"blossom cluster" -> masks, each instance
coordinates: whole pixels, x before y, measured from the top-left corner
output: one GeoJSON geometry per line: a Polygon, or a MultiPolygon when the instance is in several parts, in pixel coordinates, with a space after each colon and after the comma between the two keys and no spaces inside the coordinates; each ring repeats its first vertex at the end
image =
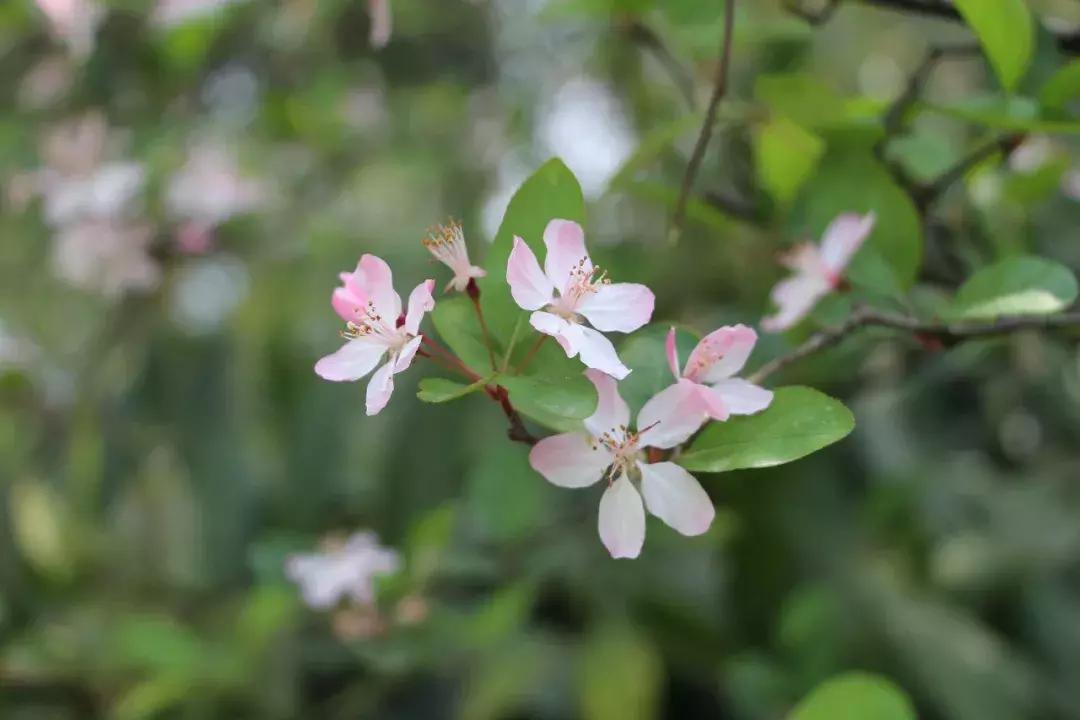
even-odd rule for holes
{"type": "MultiPolygon", "coordinates": [[[[693,537],[709,530],[715,510],[705,490],[687,470],[669,459],[671,452],[692,438],[706,423],[759,412],[771,404],[773,393],[738,376],[757,342],[757,332],[744,325],[724,326],[704,336],[681,365],[673,327],[668,335],[665,350],[673,381],[644,404],[634,424],[617,384],[631,373],[606,333],[633,333],[651,321],[655,304],[654,293],[643,284],[614,282],[589,256],[582,227],[571,220],[552,219],[541,237],[546,251],[542,266],[529,244],[515,235],[505,270],[505,279],[516,306],[529,313],[529,325],[543,338],[553,338],[568,358],[578,358],[596,391],[599,403],[580,431],[557,434],[535,442],[528,458],[533,469],[554,485],[579,489],[603,480],[607,486],[600,500],[598,528],[601,540],[614,558],[637,558],[645,540],[645,509],[681,534],[693,537]]],[[[417,356],[439,357],[449,353],[420,330],[424,315],[435,307],[432,278],[424,281],[411,292],[405,310],[393,284],[392,270],[382,259],[366,253],[353,271],[340,274],[341,286],[332,291],[331,306],[346,324],[344,345],[315,364],[316,374],[329,381],[357,381],[375,370],[367,386],[366,411],[372,416],[387,406],[394,388],[394,376],[408,368],[417,356]]],[[[873,228],[874,215],[837,217],[825,232],[821,246],[803,244],[784,260],[796,275],[778,284],[771,295],[779,311],[761,322],[764,329],[776,331],[792,327],[825,295],[840,288],[844,270],[873,228]]],[[[454,272],[445,289],[469,293],[483,326],[477,279],[487,273],[471,263],[459,223],[436,227],[423,242],[432,254],[454,272]]]]}

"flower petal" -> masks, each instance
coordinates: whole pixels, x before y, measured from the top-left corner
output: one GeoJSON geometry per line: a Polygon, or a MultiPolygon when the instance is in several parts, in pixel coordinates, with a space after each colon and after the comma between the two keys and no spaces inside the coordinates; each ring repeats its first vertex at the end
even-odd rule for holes
{"type": "Polygon", "coordinates": [[[636,558],[640,553],[645,538],[645,519],[641,496],[625,476],[621,476],[611,484],[602,496],[599,509],[598,530],[603,543],[613,558],[636,558]]]}
{"type": "Polygon", "coordinates": [[[579,224],[568,220],[556,219],[550,221],[546,227],[543,237],[547,250],[545,261],[545,274],[554,287],[561,293],[567,288],[571,274],[580,267],[587,273],[591,273],[593,266],[585,247],[584,232],[579,224]]]}
{"type": "Polygon", "coordinates": [[[745,415],[757,413],[767,408],[773,399],[773,392],[765,389],[739,378],[729,378],[716,383],[712,388],[713,393],[720,398],[723,405],[732,415],[745,415]]]}
{"type": "Polygon", "coordinates": [[[532,249],[519,237],[515,236],[512,250],[508,260],[506,278],[515,302],[523,309],[533,311],[538,310],[548,304],[552,299],[554,288],[551,282],[541,269],[532,249]]]}
{"type": "Polygon", "coordinates": [[[422,342],[422,336],[417,336],[404,345],[395,358],[394,363],[394,374],[399,373],[410,367],[422,342]]]}
{"type": "Polygon", "coordinates": [[[799,274],[781,282],[773,289],[771,296],[778,309],[777,313],[762,319],[761,326],[766,332],[781,332],[794,326],[807,316],[819,300],[831,291],[831,287],[825,278],[814,275],[799,274]]]}
{"type": "Polygon", "coordinates": [[[358,380],[368,374],[378,363],[388,349],[383,345],[366,336],[349,341],[337,351],[320,359],[315,366],[315,372],[324,379],[337,382],[358,380]]]}
{"type": "Polygon", "coordinates": [[[655,296],[645,285],[630,283],[618,283],[616,284],[601,284],[595,293],[587,295],[577,307],[577,311],[587,319],[593,327],[601,331],[630,333],[641,327],[651,319],[655,303],[655,296]]]}
{"type": "Polygon", "coordinates": [[[333,292],[331,302],[333,308],[338,315],[346,322],[359,322],[363,317],[363,310],[366,304],[366,299],[353,293],[348,286],[336,288],[333,292]]]}
{"type": "Polygon", "coordinates": [[[871,212],[864,216],[853,214],[843,214],[834,219],[824,232],[821,247],[821,258],[827,270],[835,276],[839,276],[872,231],[877,217],[871,212]]]}
{"type": "Polygon", "coordinates": [[[373,48],[380,49],[386,46],[391,38],[392,30],[392,16],[389,0],[369,0],[370,27],[369,36],[369,41],[373,48]]]}
{"type": "Polygon", "coordinates": [[[604,446],[594,442],[592,438],[582,433],[564,433],[541,439],[531,450],[529,454],[530,465],[547,480],[557,486],[569,488],[579,488],[591,485],[598,481],[612,461],[611,454],[604,446]]]}
{"type": "Polygon", "coordinates": [[[629,425],[630,413],[629,408],[618,392],[617,382],[609,375],[597,370],[586,370],[585,374],[595,387],[598,394],[598,404],[595,412],[584,421],[585,427],[595,438],[614,429],[624,428],[629,425]]]}
{"type": "Polygon", "coordinates": [[[697,536],[707,531],[715,517],[715,510],[711,500],[700,484],[688,471],[671,461],[650,464],[638,463],[642,478],[642,493],[648,510],[678,532],[687,536],[697,536]]]}
{"type": "Polygon", "coordinates": [[[394,389],[394,362],[387,362],[374,373],[368,383],[366,393],[366,413],[370,416],[378,414],[388,403],[394,389]]]}
{"type": "Polygon", "coordinates": [[[570,323],[570,327],[576,327],[581,335],[579,342],[578,354],[581,360],[587,367],[599,370],[618,380],[625,378],[631,371],[620,360],[611,342],[602,334],[591,328],[570,323]]]}
{"type": "Polygon", "coordinates": [[[678,354],[677,343],[677,332],[675,327],[670,328],[666,340],[665,347],[668,363],[674,377],[677,379],[681,377],[681,372],[678,354]]]}
{"type": "Polygon", "coordinates": [[[428,279],[419,285],[410,293],[404,327],[410,335],[416,335],[419,331],[419,327],[425,313],[432,310],[436,304],[431,293],[434,287],[434,280],[428,279]]]}
{"type": "Polygon", "coordinates": [[[706,422],[710,416],[699,389],[703,387],[685,379],[684,378],[653,396],[642,408],[638,416],[638,428],[641,432],[640,445],[661,448],[671,448],[684,442],[706,422]]]}
{"type": "Polygon", "coordinates": [[[578,352],[581,342],[582,335],[579,327],[554,314],[536,310],[530,317],[530,324],[539,332],[556,338],[568,357],[574,357],[578,352]]]}
{"type": "Polygon", "coordinates": [[[742,369],[757,340],[757,333],[752,329],[742,324],[733,326],[726,326],[714,331],[701,340],[689,356],[685,373],[686,377],[699,383],[714,382],[724,378],[730,377],[742,369]]]}
{"type": "Polygon", "coordinates": [[[388,264],[377,256],[366,254],[361,257],[354,279],[362,292],[374,306],[375,312],[381,317],[384,322],[393,326],[400,315],[402,306],[400,297],[393,289],[392,272],[388,264]]]}

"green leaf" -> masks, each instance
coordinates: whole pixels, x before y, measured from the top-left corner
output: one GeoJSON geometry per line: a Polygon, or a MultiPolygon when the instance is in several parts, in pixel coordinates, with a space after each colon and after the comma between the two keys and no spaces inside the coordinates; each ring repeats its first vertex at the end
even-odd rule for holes
{"type": "Polygon", "coordinates": [[[961,318],[988,319],[1003,315],[1034,315],[1054,313],[1070,305],[1077,298],[1078,288],[1076,278],[1069,269],[1055,262],[1034,256],[1019,256],[1004,260],[982,269],[970,278],[958,291],[953,306],[954,315],[961,318]]]}
{"type": "Polygon", "coordinates": [[[866,673],[852,672],[826,681],[799,703],[789,716],[789,720],[916,720],[915,708],[904,692],[889,680],[866,673]]]}
{"type": "Polygon", "coordinates": [[[71,538],[66,528],[64,503],[50,487],[38,481],[20,481],[13,484],[10,491],[10,504],[14,538],[24,558],[37,570],[55,580],[64,581],[70,579],[74,571],[71,538]]]}
{"type": "Polygon", "coordinates": [[[521,413],[550,428],[561,431],[573,431],[581,428],[581,421],[596,411],[598,399],[595,387],[583,374],[577,372],[563,375],[549,375],[505,376],[498,383],[507,389],[511,402],[521,413]]]}
{"type": "Polygon", "coordinates": [[[443,403],[458,399],[482,388],[495,380],[496,375],[492,375],[468,385],[442,378],[425,378],[420,381],[417,395],[420,400],[431,403],[443,403]]]}
{"type": "MultiPolygon", "coordinates": [[[[441,339],[461,360],[475,372],[481,375],[491,371],[491,361],[474,307],[469,299],[463,296],[459,296],[438,301],[431,315],[432,321],[441,339]]],[[[496,348],[497,355],[500,349],[496,348]]]]}
{"type": "Polygon", "coordinates": [[[806,127],[817,127],[834,124],[844,119],[843,100],[837,92],[818,78],[807,73],[760,75],[755,82],[754,97],[769,108],[774,115],[785,116],[806,127]]]}
{"type": "MultiPolygon", "coordinates": [[[[580,186],[572,173],[561,160],[553,159],[546,163],[523,183],[510,201],[499,230],[489,251],[486,264],[487,276],[478,281],[481,292],[481,304],[488,324],[497,339],[505,343],[512,332],[516,317],[523,311],[514,303],[506,279],[506,268],[514,236],[519,236],[529,245],[542,263],[546,253],[542,239],[543,232],[551,219],[566,219],[584,224],[585,214],[584,200],[580,186]]],[[[445,301],[436,306],[436,314],[445,301]]]]}
{"type": "Polygon", "coordinates": [[[848,435],[854,428],[854,417],[841,402],[810,388],[802,387],[778,388],[768,409],[755,415],[734,417],[724,422],[715,422],[708,425],[679,460],[680,464],[692,471],[717,472],[739,469],[772,467],[799,459],[836,442],[848,435]]]}
{"type": "Polygon", "coordinates": [[[1032,59],[1034,50],[1034,23],[1030,12],[1024,0],[955,0],[955,6],[975,32],[1001,83],[1008,90],[1014,90],[1024,75],[1032,59]]]}
{"type": "Polygon", "coordinates": [[[776,200],[786,203],[792,200],[814,170],[825,151],[825,144],[822,139],[793,121],[783,117],[775,117],[759,129],[755,136],[755,158],[758,176],[764,186],[776,200]]]}
{"type": "MultiPolygon", "coordinates": [[[[669,367],[666,355],[666,339],[670,326],[665,324],[653,323],[642,328],[626,339],[619,348],[619,357],[633,372],[619,383],[619,392],[635,415],[649,398],[674,383],[675,379],[669,367]]],[[[699,340],[697,335],[680,328],[676,336],[680,360],[683,364],[699,340]]]]}
{"type": "Polygon", "coordinates": [[[1040,93],[1040,100],[1043,106],[1048,109],[1058,111],[1062,110],[1069,101],[1080,95],[1080,60],[1073,60],[1058,70],[1043,86],[1040,93]]]}
{"type": "Polygon", "coordinates": [[[649,720],[657,716],[658,703],[662,680],[662,662],[654,646],[629,627],[609,627],[592,634],[587,640],[583,651],[581,671],[581,707],[583,720],[649,720]]]}
{"type": "MultiPolygon", "coordinates": [[[[528,534],[539,526],[558,488],[543,481],[528,462],[528,448],[519,443],[493,442],[486,445],[466,474],[468,505],[473,521],[469,527],[478,527],[488,536],[501,541],[527,538],[528,534]]],[[[503,430],[505,421],[500,417],[492,416],[492,420],[503,430]]]]}
{"type": "MultiPolygon", "coordinates": [[[[875,212],[877,219],[874,229],[863,247],[878,252],[896,277],[892,285],[905,288],[913,284],[921,262],[923,243],[923,230],[919,215],[911,199],[874,157],[869,147],[861,143],[832,143],[811,181],[806,184],[792,210],[791,234],[795,237],[818,239],[827,226],[840,214],[852,212],[875,212]]],[[[866,251],[862,250],[854,258],[852,271],[859,264],[866,251]]]]}
{"type": "Polygon", "coordinates": [[[994,97],[983,97],[947,105],[941,105],[923,102],[918,105],[919,110],[941,114],[988,128],[1017,132],[1068,135],[1080,135],[1080,121],[1045,119],[1039,114],[1039,105],[1028,97],[1012,96],[1008,98],[994,97]]]}

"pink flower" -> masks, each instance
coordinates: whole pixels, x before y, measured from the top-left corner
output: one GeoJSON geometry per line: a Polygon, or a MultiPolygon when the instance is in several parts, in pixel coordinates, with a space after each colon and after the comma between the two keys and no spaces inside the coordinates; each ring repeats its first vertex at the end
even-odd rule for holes
{"type": "Polygon", "coordinates": [[[795,275],[779,283],[772,291],[771,298],[778,307],[778,313],[762,320],[762,327],[769,332],[779,332],[792,327],[808,314],[820,299],[839,287],[845,269],[874,227],[875,215],[870,213],[863,216],[848,214],[838,216],[825,231],[820,249],[809,242],[796,247],[782,259],[783,264],[795,271],[795,275]]]}
{"type": "Polygon", "coordinates": [[[52,258],[55,274],[75,287],[98,291],[107,297],[114,298],[131,291],[147,291],[156,287],[160,281],[161,269],[150,253],[154,230],[149,226],[117,220],[100,220],[95,219],[75,222],[60,229],[55,239],[52,258]]]}
{"type": "Polygon", "coordinates": [[[393,550],[381,546],[376,535],[370,532],[358,532],[349,537],[345,542],[329,543],[325,552],[290,556],[286,561],[286,575],[299,585],[305,602],[311,609],[322,610],[332,609],[343,599],[348,599],[355,603],[370,606],[375,600],[373,577],[397,572],[400,564],[398,554],[393,550]]]}
{"type": "Polygon", "coordinates": [[[428,235],[422,242],[435,258],[450,268],[455,275],[447,284],[445,291],[453,289],[459,292],[464,292],[471,279],[486,276],[486,270],[471,264],[461,224],[452,220],[446,225],[439,225],[431,229],[428,235]]]}
{"type": "Polygon", "coordinates": [[[190,147],[184,165],[170,177],[165,199],[167,210],[173,218],[192,221],[208,229],[221,224],[236,216],[258,209],[266,200],[267,192],[259,181],[247,177],[242,173],[235,156],[226,145],[212,141],[200,141],[190,147]]]}
{"type": "Polygon", "coordinates": [[[37,5],[46,16],[50,24],[53,35],[66,44],[71,54],[78,58],[85,58],[92,52],[97,28],[105,14],[104,8],[95,0],[36,0],[37,5]]]}
{"type": "Polygon", "coordinates": [[[682,535],[692,536],[702,534],[709,528],[715,514],[711,500],[696,479],[681,467],[671,462],[648,462],[645,447],[669,448],[681,442],[692,434],[697,415],[691,406],[689,416],[684,416],[686,409],[669,403],[648,403],[639,414],[637,432],[628,430],[629,408],[618,393],[616,380],[601,372],[589,369],[585,374],[596,387],[600,399],[595,413],[584,421],[586,432],[560,434],[543,439],[534,446],[529,457],[531,466],[553,484],[569,488],[586,487],[603,478],[609,483],[600,501],[598,528],[603,543],[614,558],[635,558],[641,551],[645,533],[644,507],[682,535]]]}
{"type": "Polygon", "coordinates": [[[371,21],[369,40],[372,46],[377,49],[381,49],[387,45],[391,37],[392,31],[392,18],[389,0],[368,0],[369,13],[371,21]]]}
{"type": "Polygon", "coordinates": [[[630,371],[620,360],[611,342],[598,331],[632,332],[648,322],[652,315],[655,299],[653,294],[645,285],[625,283],[612,284],[591,261],[585,248],[583,230],[577,223],[565,220],[551,220],[543,235],[547,251],[543,271],[530,247],[520,237],[515,237],[507,268],[507,278],[514,299],[521,308],[532,312],[530,323],[538,332],[555,337],[569,358],[578,355],[587,367],[603,371],[617,379],[625,378],[630,371]],[[593,326],[585,326],[583,319],[593,326]]]}
{"type": "MultiPolygon", "coordinates": [[[[668,423],[668,432],[674,431],[677,437],[694,433],[709,419],[724,421],[731,415],[748,415],[764,410],[772,401],[773,393],[742,379],[733,376],[741,370],[756,344],[757,336],[752,329],[740,324],[735,326],[726,326],[714,331],[701,340],[691,353],[684,368],[680,371],[675,328],[671,329],[667,338],[666,349],[669,366],[677,382],[650,399],[642,409],[643,414],[655,415],[661,411],[653,408],[679,408],[676,414],[690,429],[668,423]]],[[[664,410],[670,416],[671,410],[664,410]]]]}
{"type": "Polygon", "coordinates": [[[384,356],[389,355],[388,361],[374,373],[367,386],[366,409],[368,415],[377,414],[387,405],[394,388],[394,375],[410,367],[422,341],[418,330],[424,314],[434,308],[432,293],[435,281],[427,280],[416,287],[409,296],[407,311],[403,319],[401,298],[393,289],[391,269],[383,260],[373,255],[364,254],[353,273],[341,273],[343,285],[335,290],[332,297],[332,306],[348,325],[343,334],[348,340],[338,351],[319,360],[315,366],[315,372],[328,381],[356,381],[370,373],[384,356]]]}

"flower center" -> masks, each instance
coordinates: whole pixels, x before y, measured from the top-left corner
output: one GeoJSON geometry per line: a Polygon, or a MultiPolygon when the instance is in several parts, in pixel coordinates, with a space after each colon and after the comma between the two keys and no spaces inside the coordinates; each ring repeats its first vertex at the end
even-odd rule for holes
{"type": "Polygon", "coordinates": [[[348,322],[345,329],[341,334],[346,339],[353,340],[365,337],[377,339],[387,346],[391,351],[396,352],[409,340],[408,332],[394,323],[389,323],[376,311],[373,303],[369,301],[360,319],[348,322]]]}
{"type": "Polygon", "coordinates": [[[621,474],[629,474],[643,456],[643,452],[639,446],[640,432],[630,432],[624,424],[606,431],[596,438],[594,447],[603,446],[613,455],[612,469],[608,479],[613,480],[621,474]]]}
{"type": "Polygon", "coordinates": [[[598,291],[601,286],[610,284],[610,280],[606,277],[607,273],[598,266],[592,266],[588,259],[583,257],[571,271],[566,285],[555,302],[550,305],[551,311],[573,322],[576,318],[575,310],[586,297],[598,291]]]}
{"type": "Polygon", "coordinates": [[[468,266],[468,260],[462,227],[457,221],[452,220],[446,225],[437,225],[430,229],[427,236],[422,241],[425,247],[440,261],[451,267],[468,266]]]}

